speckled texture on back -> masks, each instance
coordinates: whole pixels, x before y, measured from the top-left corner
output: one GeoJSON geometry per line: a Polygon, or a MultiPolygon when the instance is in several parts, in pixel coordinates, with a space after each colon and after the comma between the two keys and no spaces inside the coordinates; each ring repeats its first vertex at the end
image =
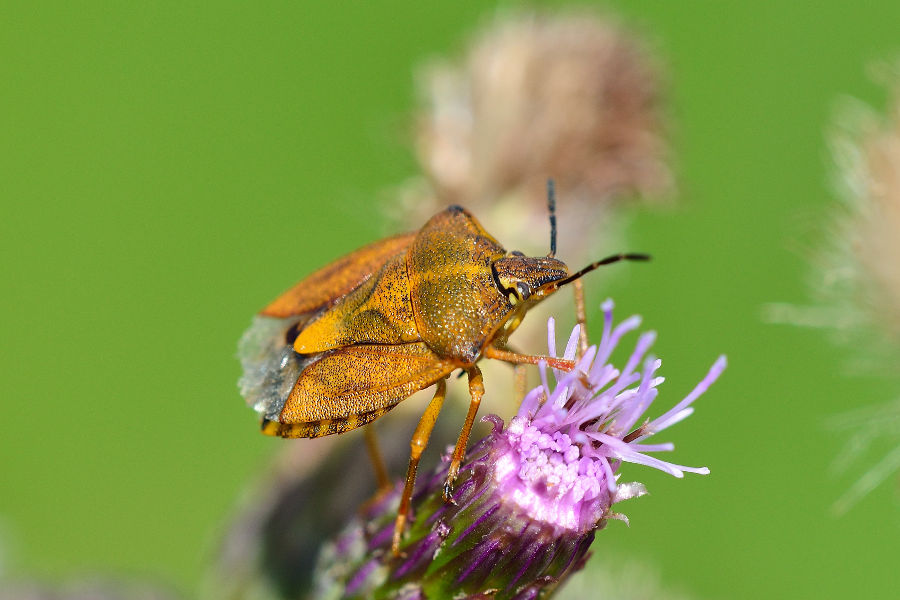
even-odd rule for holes
{"type": "Polygon", "coordinates": [[[493,279],[491,263],[505,255],[506,251],[475,219],[470,213],[459,207],[451,207],[431,218],[418,233],[409,249],[408,262],[413,310],[421,339],[439,356],[456,361],[459,365],[471,365],[477,360],[489,339],[513,308],[507,297],[498,289],[493,279]]]}

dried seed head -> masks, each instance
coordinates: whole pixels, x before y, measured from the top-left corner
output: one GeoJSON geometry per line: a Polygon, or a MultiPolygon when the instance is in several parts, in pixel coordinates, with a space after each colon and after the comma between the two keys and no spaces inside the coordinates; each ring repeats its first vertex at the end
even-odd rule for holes
{"type": "Polygon", "coordinates": [[[826,283],[845,285],[856,308],[861,311],[861,319],[882,333],[889,342],[900,347],[900,83],[897,83],[887,117],[881,118],[870,111],[859,108],[843,124],[843,134],[838,136],[834,144],[836,158],[840,164],[845,191],[844,213],[838,218],[835,268],[826,283]]]}
{"type": "MultiPolygon", "coordinates": [[[[833,139],[834,154],[840,170],[843,203],[833,222],[829,247],[824,257],[825,266],[817,286],[821,296],[835,311],[836,318],[828,323],[854,351],[853,359],[857,369],[868,373],[880,371],[896,378],[896,365],[900,355],[900,69],[886,70],[890,80],[892,95],[885,117],[858,103],[851,106],[838,122],[839,133],[833,139]]],[[[872,405],[835,416],[830,423],[833,429],[843,432],[847,438],[832,466],[836,473],[847,472],[883,453],[835,502],[834,511],[842,514],[900,468],[900,399],[885,404],[872,405]]]]}
{"type": "Polygon", "coordinates": [[[609,200],[637,194],[654,198],[669,190],[671,182],[661,124],[657,67],[644,46],[616,23],[584,11],[561,16],[531,15],[499,19],[477,36],[459,64],[437,63],[426,69],[420,80],[423,109],[418,119],[417,148],[420,161],[434,191],[412,188],[405,209],[417,222],[440,205],[453,202],[473,207],[504,242],[519,244],[524,251],[547,249],[526,247],[535,238],[522,239],[522,232],[533,232],[530,222],[546,228],[545,181],[554,177],[567,208],[559,213],[568,238],[581,239],[587,227],[597,228],[600,211],[609,200]]]}

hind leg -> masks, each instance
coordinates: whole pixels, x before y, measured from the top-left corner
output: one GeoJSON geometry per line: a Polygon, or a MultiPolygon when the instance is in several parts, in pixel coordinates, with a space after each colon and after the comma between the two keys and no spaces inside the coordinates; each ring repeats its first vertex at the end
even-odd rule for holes
{"type": "Polygon", "coordinates": [[[364,428],[366,445],[373,467],[378,485],[379,492],[390,489],[392,487],[385,462],[379,446],[377,438],[373,424],[364,428]]]}
{"type": "Polygon", "coordinates": [[[484,394],[484,388],[482,374],[479,368],[474,365],[467,370],[471,400],[466,419],[454,449],[444,486],[443,497],[446,502],[453,502],[452,497],[453,486],[457,477],[467,446],[468,441],[481,400],[484,394]]]}
{"type": "Polygon", "coordinates": [[[399,507],[393,535],[391,548],[393,556],[399,556],[401,537],[407,521],[410,510],[411,499],[415,482],[418,464],[422,454],[425,450],[446,395],[446,382],[443,378],[437,381],[437,388],[434,396],[420,420],[417,426],[411,441],[411,453],[404,488],[399,507]]]}

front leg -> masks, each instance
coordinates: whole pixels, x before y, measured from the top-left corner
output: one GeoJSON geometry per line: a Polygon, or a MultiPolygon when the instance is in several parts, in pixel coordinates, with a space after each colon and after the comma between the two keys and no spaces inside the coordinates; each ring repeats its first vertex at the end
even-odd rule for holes
{"type": "Polygon", "coordinates": [[[483,353],[484,357],[503,361],[514,364],[531,364],[536,365],[542,362],[555,369],[566,371],[572,371],[575,367],[575,362],[571,360],[540,355],[533,355],[521,354],[493,346],[488,346],[483,353]]]}

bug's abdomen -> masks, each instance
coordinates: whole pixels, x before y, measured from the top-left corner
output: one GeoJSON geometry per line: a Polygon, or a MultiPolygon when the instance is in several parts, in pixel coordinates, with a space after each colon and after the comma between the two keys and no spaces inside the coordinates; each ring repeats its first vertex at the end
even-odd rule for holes
{"type": "Polygon", "coordinates": [[[264,434],[274,436],[286,438],[313,438],[344,433],[369,423],[391,410],[392,406],[364,413],[350,416],[343,419],[332,419],[300,423],[281,423],[276,420],[262,419],[261,430],[264,434]]]}

